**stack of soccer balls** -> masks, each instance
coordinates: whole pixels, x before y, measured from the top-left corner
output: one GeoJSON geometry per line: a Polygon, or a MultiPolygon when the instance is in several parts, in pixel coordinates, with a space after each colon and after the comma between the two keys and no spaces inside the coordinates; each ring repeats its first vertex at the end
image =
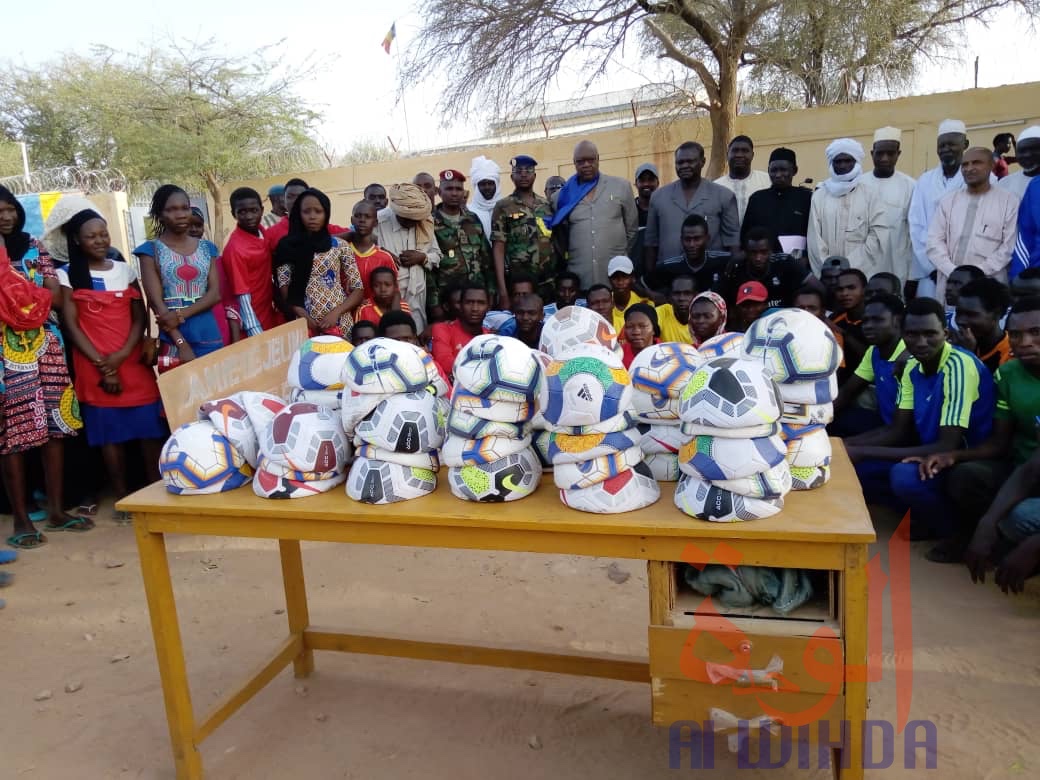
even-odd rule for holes
{"type": "Polygon", "coordinates": [[[799,309],[784,309],[757,320],[749,328],[743,340],[743,354],[747,358],[758,362],[777,383],[783,403],[781,422],[794,489],[805,490],[822,486],[830,480],[831,445],[825,428],[833,419],[833,403],[838,391],[836,373],[842,359],[842,351],[830,329],[815,316],[799,309]]]}
{"type": "Polygon", "coordinates": [[[341,411],[342,425],[356,445],[356,456],[347,479],[346,493],[353,499],[369,504],[385,504],[424,496],[436,490],[439,463],[437,451],[445,439],[446,404],[438,395],[434,379],[436,368],[425,351],[416,346],[384,338],[375,338],[354,349],[348,356],[343,375],[345,387],[341,411]]]}
{"type": "Polygon", "coordinates": [[[637,354],[629,368],[633,392],[633,405],[636,418],[641,422],[650,425],[641,442],[645,462],[657,481],[673,482],[679,479],[680,472],[678,458],[679,449],[687,438],[681,431],[679,413],[681,392],[688,385],[697,369],[706,359],[696,348],[684,343],[662,343],[646,347],[637,354]]]}
{"type": "Polygon", "coordinates": [[[454,496],[467,501],[500,502],[520,500],[534,492],[541,480],[542,465],[532,445],[531,421],[535,415],[542,378],[542,368],[534,352],[517,339],[496,334],[486,334],[473,338],[457,355],[452,370],[455,379],[447,428],[447,436],[440,456],[448,469],[449,488],[454,496]]]}
{"type": "Polygon", "coordinates": [[[353,347],[348,341],[333,335],[320,335],[308,339],[293,353],[288,370],[287,382],[290,389],[289,398],[291,402],[302,401],[317,404],[334,411],[340,410],[344,386],[343,381],[344,366],[353,347]]]}
{"type": "Polygon", "coordinates": [[[732,522],[764,518],[776,514],[783,508],[784,498],[792,486],[784,442],[778,435],[783,404],[776,384],[764,371],[760,363],[731,355],[710,360],[697,370],[681,394],[679,410],[683,432],[689,438],[679,451],[679,467],[682,472],[675,494],[675,505],[688,515],[716,522],[732,522]]]}
{"type": "Polygon", "coordinates": [[[544,455],[553,465],[554,480],[564,504],[583,511],[601,513],[621,513],[649,506],[660,498],[660,489],[649,468],[643,461],[642,440],[649,426],[638,422],[634,414],[632,381],[621,360],[613,328],[600,316],[588,309],[564,307],[544,325],[540,343],[545,378],[540,397],[541,413],[548,428],[544,455]]]}
{"type": "Polygon", "coordinates": [[[341,484],[346,478],[348,461],[351,454],[349,443],[337,413],[325,406],[305,401],[287,404],[271,417],[259,430],[260,462],[253,480],[254,493],[261,498],[282,499],[302,498],[326,492],[341,484]]]}

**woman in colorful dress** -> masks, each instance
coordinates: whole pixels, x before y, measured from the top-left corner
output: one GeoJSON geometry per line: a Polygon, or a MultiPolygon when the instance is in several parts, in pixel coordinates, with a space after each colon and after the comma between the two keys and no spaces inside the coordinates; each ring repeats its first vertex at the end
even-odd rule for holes
{"type": "Polygon", "coordinates": [[[160,330],[159,370],[163,371],[215,351],[229,342],[229,332],[221,298],[217,258],[220,251],[211,242],[194,238],[189,233],[191,210],[189,198],[184,190],[174,185],[163,185],[154,194],[149,214],[156,236],[154,240],[144,242],[133,251],[140,261],[141,279],[148,302],[156,317],[160,330]]]}
{"type": "Polygon", "coordinates": [[[307,189],[296,199],[290,212],[288,234],[278,242],[274,258],[279,288],[295,314],[307,320],[311,335],[328,334],[350,339],[353,326],[352,314],[364,300],[363,286],[353,253],[348,244],[330,236],[328,230],[331,208],[329,197],[317,189],[307,189]]]}
{"type": "MultiPolygon", "coordinates": [[[[48,237],[54,256],[67,258],[67,266],[56,271],[63,293],[63,312],[65,324],[74,348],[73,355],[76,394],[80,402],[89,445],[100,449],[117,499],[128,494],[124,443],[139,439],[149,483],[159,480],[158,458],[167,431],[154,372],[142,354],[148,323],[136,270],[130,264],[108,258],[110,238],[105,220],[93,209],[76,210],[71,216],[59,200],[48,224],[48,237]]],[[[116,511],[112,518],[121,525],[129,521],[127,513],[116,511]]]]}
{"type": "Polygon", "coordinates": [[[45,530],[86,532],[95,526],[90,519],[64,513],[63,478],[64,452],[62,439],[74,435],[81,426],[78,404],[69,379],[60,332],[52,309],[60,299],[60,290],[50,257],[42,244],[24,230],[26,215],[23,207],[9,190],[0,186],[0,356],[3,360],[0,400],[0,469],[14,520],[13,534],[6,540],[10,546],[29,550],[46,544],[45,534],[34,528],[27,512],[28,498],[24,453],[42,446],[48,516],[45,530]]]}

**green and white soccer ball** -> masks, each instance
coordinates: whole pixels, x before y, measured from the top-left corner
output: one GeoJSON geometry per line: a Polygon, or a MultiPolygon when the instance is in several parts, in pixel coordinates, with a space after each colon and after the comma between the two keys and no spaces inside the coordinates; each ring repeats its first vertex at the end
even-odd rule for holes
{"type": "Polygon", "coordinates": [[[735,429],[773,424],[781,417],[782,403],[776,384],[764,372],[760,364],[734,357],[722,357],[709,361],[697,369],[681,394],[680,415],[683,422],[696,425],[735,429]]]}
{"type": "Polygon", "coordinates": [[[773,468],[784,462],[787,452],[785,442],[778,436],[772,436],[744,439],[725,438],[717,436],[701,435],[688,440],[679,450],[679,467],[683,473],[708,481],[736,480],[748,477],[773,468]]]}
{"type": "Polygon", "coordinates": [[[577,435],[550,433],[547,451],[551,462],[555,465],[579,462],[624,451],[641,445],[646,426],[637,426],[626,430],[612,433],[577,435]]]}
{"type": "Polygon", "coordinates": [[[594,425],[632,410],[632,387],[630,377],[619,357],[601,346],[585,344],[573,348],[547,365],[540,395],[540,410],[550,426],[585,426],[594,425]]]}
{"type": "Polygon", "coordinates": [[[790,466],[792,478],[792,489],[799,491],[816,489],[823,486],[830,480],[831,474],[831,466],[806,467],[790,466]]]}
{"type": "Polygon", "coordinates": [[[486,464],[476,464],[448,468],[449,487],[453,495],[463,500],[490,503],[495,503],[519,500],[532,494],[540,483],[543,469],[535,452],[530,447],[486,464]]]}
{"type": "Polygon", "coordinates": [[[606,419],[598,423],[581,426],[565,426],[561,425],[549,426],[546,429],[552,432],[573,435],[581,435],[603,433],[612,433],[626,430],[639,425],[645,427],[648,423],[642,423],[632,411],[626,411],[621,414],[606,419]]]}
{"type": "Polygon", "coordinates": [[[536,402],[542,378],[542,368],[531,349],[517,339],[495,334],[484,334],[475,337],[463,347],[455,359],[452,372],[455,379],[455,386],[481,398],[530,404],[536,402]]]}
{"type": "Polygon", "coordinates": [[[760,499],[743,496],[683,473],[676,487],[674,498],[675,505],[687,515],[712,522],[738,522],[762,519],[775,515],[783,509],[784,499],[760,499]]]}
{"type": "Polygon", "coordinates": [[[437,486],[437,472],[432,469],[410,466],[358,457],[350,469],[346,486],[347,495],[354,500],[370,504],[386,504],[423,497],[435,491],[437,486]]]}
{"type": "Polygon", "coordinates": [[[559,463],[554,466],[554,480],[557,488],[564,490],[579,489],[589,487],[617,476],[623,472],[640,464],[643,460],[643,454],[640,448],[636,446],[617,452],[574,463],[559,463]]]}

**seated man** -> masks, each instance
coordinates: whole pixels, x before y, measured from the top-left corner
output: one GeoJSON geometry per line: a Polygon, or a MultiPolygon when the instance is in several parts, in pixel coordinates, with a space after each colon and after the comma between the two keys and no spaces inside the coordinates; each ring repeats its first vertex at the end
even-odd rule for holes
{"type": "MultiPolygon", "coordinates": [[[[359,346],[377,336],[377,327],[373,322],[362,319],[355,321],[351,336],[351,342],[354,347],[359,346]]],[[[408,315],[407,315],[412,324],[414,329],[414,320],[408,315]]]]}
{"type": "Polygon", "coordinates": [[[952,342],[974,353],[991,372],[995,373],[999,367],[1011,359],[1011,347],[1002,325],[1010,303],[1008,287],[995,279],[985,277],[967,283],[961,288],[957,297],[956,311],[957,331],[950,336],[952,342]]]}
{"type": "Polygon", "coordinates": [[[626,256],[620,255],[612,258],[608,265],[608,276],[612,290],[613,300],[612,323],[620,338],[624,331],[624,313],[631,306],[637,303],[647,303],[653,306],[653,301],[641,296],[634,291],[635,279],[633,262],[626,256]]]}
{"type": "MultiPolygon", "coordinates": [[[[484,323],[484,328],[489,332],[512,337],[516,334],[516,320],[514,310],[492,310],[487,312],[484,323]]],[[[537,287],[537,282],[534,276],[523,272],[509,274],[508,291],[510,303],[518,297],[535,294],[537,287]]]]}
{"type": "Polygon", "coordinates": [[[765,285],[756,281],[745,282],[738,290],[736,297],[736,305],[738,322],[728,329],[735,331],[746,332],[753,322],[765,312],[768,307],[768,299],[769,293],[765,285]]]}
{"type": "Polygon", "coordinates": [[[966,265],[957,267],[947,280],[944,294],[946,323],[947,328],[951,333],[957,331],[956,308],[961,288],[970,282],[979,279],[986,278],[984,272],[975,266],[966,265]]]}
{"type": "Polygon", "coordinates": [[[453,379],[452,370],[455,358],[465,345],[474,337],[489,332],[483,326],[484,319],[488,311],[490,301],[488,292],[482,282],[466,281],[461,286],[461,301],[459,318],[453,321],[434,324],[432,328],[432,355],[443,375],[453,379]]]}
{"type": "Polygon", "coordinates": [[[708,251],[711,238],[707,222],[704,217],[697,214],[691,214],[684,219],[681,230],[682,255],[658,261],[654,270],[643,283],[652,290],[669,290],[672,277],[679,275],[690,275],[694,277],[697,291],[706,291],[711,290],[720,292],[731,257],[728,252],[708,251]]]}
{"type": "Polygon", "coordinates": [[[532,293],[511,298],[516,330],[513,336],[532,349],[538,349],[543,321],[543,303],[541,297],[536,293],[532,293]]]}
{"type": "Polygon", "coordinates": [[[688,275],[680,275],[673,278],[668,298],[669,302],[656,307],[656,311],[661,333],[659,338],[664,342],[675,342],[692,344],[692,338],[689,328],[690,305],[696,293],[695,283],[693,277],[688,275]]]}
{"type": "Polygon", "coordinates": [[[396,270],[382,266],[376,266],[370,271],[369,278],[365,283],[371,291],[372,300],[360,306],[355,315],[355,320],[367,320],[374,323],[378,323],[384,314],[392,310],[401,310],[410,314],[411,310],[408,304],[400,298],[396,270]]]}
{"type": "Polygon", "coordinates": [[[754,281],[762,284],[768,290],[767,308],[790,306],[796,291],[804,285],[816,283],[816,279],[809,270],[789,255],[772,252],[772,241],[767,229],[760,227],[748,229],[742,239],[744,258],[731,264],[726,273],[724,296],[728,304],[736,305],[737,292],[748,282],[754,281]]]}
{"type": "Polygon", "coordinates": [[[866,350],[865,340],[862,331],[862,320],[864,309],[867,280],[865,275],[860,269],[845,269],[838,274],[837,283],[833,291],[833,299],[837,310],[831,315],[831,319],[844,335],[843,346],[844,354],[843,367],[838,369],[838,384],[843,384],[861,362],[866,350]]]}
{"type": "Polygon", "coordinates": [[[899,399],[899,385],[909,354],[902,339],[902,328],[905,308],[901,300],[893,294],[879,292],[866,301],[862,322],[862,332],[868,346],[864,356],[854,373],[841,388],[834,404],[835,420],[828,429],[832,435],[842,437],[852,436],[892,424],[899,399]],[[874,404],[857,405],[856,400],[872,385],[874,389],[874,404]]]}
{"type": "Polygon", "coordinates": [[[904,320],[903,339],[911,356],[903,373],[898,406],[891,425],[846,440],[846,446],[868,500],[887,499],[901,511],[909,507],[911,514],[911,540],[951,536],[955,532],[954,509],[947,498],[945,474],[929,480],[921,480],[917,463],[904,461],[909,458],[977,446],[990,432],[995,399],[994,383],[990,374],[973,354],[947,343],[943,308],[936,300],[921,298],[908,303],[904,320]]]}
{"type": "Polygon", "coordinates": [[[583,307],[587,305],[585,300],[580,298],[580,277],[573,272],[565,271],[557,274],[555,285],[555,301],[544,306],[544,318],[552,317],[560,309],[574,305],[583,307]]]}
{"type": "MultiPolygon", "coordinates": [[[[415,321],[410,315],[400,310],[392,310],[385,313],[378,323],[377,332],[379,336],[414,345],[420,347],[415,321]]],[[[451,382],[448,375],[435,363],[441,378],[447,386],[451,388],[451,382]]],[[[355,324],[355,335],[357,330],[357,324],[355,324]]]]}
{"type": "Polygon", "coordinates": [[[826,311],[826,293],[818,286],[805,286],[796,292],[793,301],[793,307],[809,312],[816,317],[828,327],[835,337],[840,347],[844,348],[844,336],[842,332],[828,317],[826,311]]]}
{"type": "Polygon", "coordinates": [[[588,289],[587,296],[588,307],[602,317],[613,326],[614,325],[613,308],[614,307],[612,290],[607,285],[599,284],[594,284],[588,289]]]}

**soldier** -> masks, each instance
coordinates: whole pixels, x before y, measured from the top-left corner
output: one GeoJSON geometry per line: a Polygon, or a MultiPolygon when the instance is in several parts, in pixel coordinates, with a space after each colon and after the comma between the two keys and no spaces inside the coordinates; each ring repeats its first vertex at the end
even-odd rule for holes
{"type": "Polygon", "coordinates": [[[433,209],[434,233],[441,252],[441,262],[435,273],[435,283],[428,294],[430,298],[427,303],[435,321],[443,319],[442,299],[446,298],[449,287],[469,280],[482,284],[491,296],[496,288],[489,242],[478,216],[466,207],[465,177],[459,170],[447,169],[439,173],[439,191],[441,202],[433,209]]]}
{"type": "Polygon", "coordinates": [[[547,225],[552,213],[552,208],[546,199],[534,192],[536,160],[526,155],[518,155],[511,160],[511,178],[515,187],[515,191],[497,202],[492,217],[492,240],[495,278],[499,292],[499,309],[510,310],[510,301],[506,280],[508,275],[519,272],[532,275],[538,282],[537,292],[545,300],[554,299],[556,268],[550,230],[547,225]]]}

